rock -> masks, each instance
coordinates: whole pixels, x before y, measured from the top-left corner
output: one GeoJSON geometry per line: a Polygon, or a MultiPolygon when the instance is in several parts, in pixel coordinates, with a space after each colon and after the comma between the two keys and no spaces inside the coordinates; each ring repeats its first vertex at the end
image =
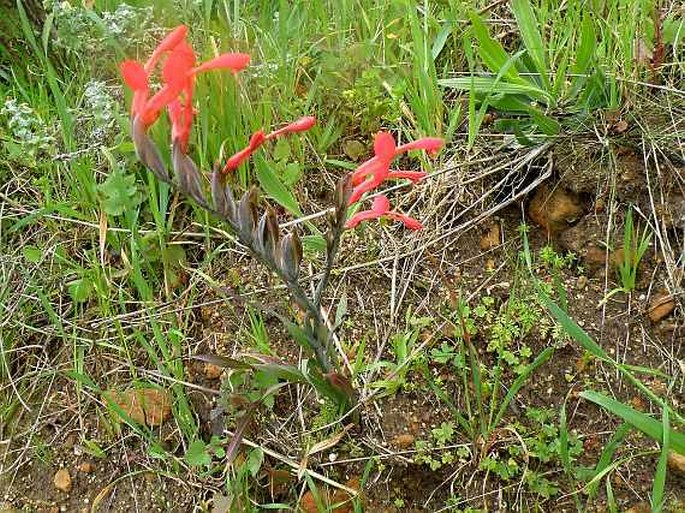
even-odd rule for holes
{"type": "Polygon", "coordinates": [[[410,447],[414,444],[415,440],[415,436],[409,433],[404,433],[398,435],[393,438],[392,444],[397,447],[401,449],[406,449],[410,447]]]}
{"type": "Polygon", "coordinates": [[[106,392],[107,397],[121,408],[127,416],[136,422],[142,424],[144,423],[152,427],[160,425],[171,416],[171,403],[167,392],[156,388],[147,387],[149,388],[129,389],[123,392],[112,391],[106,392]]]}
{"type": "Polygon", "coordinates": [[[657,322],[665,318],[671,314],[675,308],[675,299],[669,294],[663,293],[651,299],[648,311],[648,316],[652,322],[657,322]]]}
{"type": "Polygon", "coordinates": [[[343,150],[346,155],[353,161],[357,161],[368,152],[367,146],[357,140],[351,139],[353,140],[348,140],[343,143],[343,150]]]}
{"type": "Polygon", "coordinates": [[[55,473],[53,481],[54,486],[61,491],[67,493],[71,492],[72,484],[72,480],[68,470],[64,468],[62,468],[55,473]]]}
{"type": "Polygon", "coordinates": [[[587,287],[588,283],[588,279],[586,276],[580,275],[582,276],[579,276],[576,282],[576,289],[579,290],[583,290],[587,287]]]}
{"type": "Polygon", "coordinates": [[[669,451],[668,456],[667,463],[669,468],[685,476],[685,455],[680,454],[673,451],[669,451]]]}
{"type": "Polygon", "coordinates": [[[89,474],[95,471],[95,466],[93,463],[86,461],[87,462],[82,462],[79,466],[79,471],[84,473],[89,474]]]}
{"type": "Polygon", "coordinates": [[[528,212],[531,219],[537,224],[545,229],[549,235],[557,235],[569,228],[571,224],[579,219],[584,212],[584,207],[578,195],[560,187],[552,189],[546,183],[537,188],[528,208],[528,212]]]}
{"type": "Polygon", "coordinates": [[[210,363],[204,363],[204,372],[205,376],[209,379],[216,379],[220,377],[223,370],[220,366],[210,363]]]}
{"type": "Polygon", "coordinates": [[[494,222],[489,226],[488,230],[485,234],[480,241],[480,250],[485,251],[495,248],[501,244],[501,229],[498,223],[494,222]]]}

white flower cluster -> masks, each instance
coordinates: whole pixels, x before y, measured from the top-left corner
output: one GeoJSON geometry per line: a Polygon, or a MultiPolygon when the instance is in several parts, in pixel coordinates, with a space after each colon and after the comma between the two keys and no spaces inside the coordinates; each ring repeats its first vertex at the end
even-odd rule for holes
{"type": "Polygon", "coordinates": [[[5,101],[0,113],[6,120],[6,124],[16,142],[27,148],[31,152],[40,149],[46,149],[50,147],[54,141],[54,138],[48,134],[47,128],[32,108],[26,103],[20,103],[14,98],[7,97],[5,101]]]}
{"type": "Polygon", "coordinates": [[[56,46],[78,53],[99,51],[103,41],[112,39],[121,42],[134,45],[142,42],[145,36],[145,30],[152,21],[153,12],[151,7],[141,8],[122,3],[113,11],[105,11],[98,14],[93,10],[77,5],[73,5],[68,1],[44,1],[46,12],[51,12],[54,18],[54,24],[56,35],[54,42],[56,46]]]}
{"type": "Polygon", "coordinates": [[[86,85],[84,93],[85,101],[91,113],[96,124],[102,126],[108,126],[114,121],[116,111],[118,104],[110,93],[107,85],[103,81],[91,80],[86,85]]]}

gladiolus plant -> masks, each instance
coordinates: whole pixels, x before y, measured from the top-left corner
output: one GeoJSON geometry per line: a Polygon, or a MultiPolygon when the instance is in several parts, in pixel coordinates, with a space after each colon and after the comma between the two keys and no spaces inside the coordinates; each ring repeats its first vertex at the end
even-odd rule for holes
{"type": "MultiPolygon", "coordinates": [[[[294,301],[304,313],[304,320],[298,325],[281,316],[293,337],[311,351],[315,358],[315,366],[305,372],[291,366],[281,366],[281,377],[299,376],[339,403],[348,403],[351,388],[346,378],[339,372],[336,358],[331,346],[333,336],[321,307],[322,296],[329,279],[344,230],[356,228],[362,222],[383,217],[400,222],[413,231],[423,228],[419,221],[391,209],[389,199],[381,194],[374,198],[372,208],[355,213],[348,218],[348,208],[389,180],[409,180],[415,184],[426,176],[424,172],[391,170],[392,161],[398,156],[412,150],[422,150],[434,155],[444,145],[441,138],[425,138],[398,146],[390,133],[380,132],[375,137],[373,157],[362,164],[353,172],[339,181],[334,194],[334,207],[327,219],[326,258],[320,280],[311,296],[306,293],[299,280],[302,257],[302,245],[296,229],[284,234],[279,226],[275,212],[270,206],[259,209],[257,188],[253,187],[238,197],[230,181],[233,171],[246,162],[257,149],[275,138],[307,131],[316,124],[315,117],[307,116],[267,133],[260,129],[251,136],[246,147],[227,159],[223,165],[217,164],[211,173],[203,173],[188,154],[188,150],[195,112],[193,101],[195,79],[198,74],[214,70],[226,70],[235,74],[246,68],[250,60],[249,54],[226,53],[198,65],[195,53],[187,41],[187,27],[179,26],[164,38],[145,63],[129,60],[121,63],[120,68],[124,81],[134,94],[131,109],[132,136],[139,160],[162,181],[172,185],[227,223],[243,245],[286,284],[294,301]],[[148,135],[148,131],[166,109],[172,128],[171,175],[156,145],[148,135]],[[150,80],[159,67],[162,86],[153,93],[150,80]]],[[[266,364],[261,360],[253,362],[254,367],[266,364]]],[[[275,369],[274,362],[268,362],[269,369],[275,369]]]]}

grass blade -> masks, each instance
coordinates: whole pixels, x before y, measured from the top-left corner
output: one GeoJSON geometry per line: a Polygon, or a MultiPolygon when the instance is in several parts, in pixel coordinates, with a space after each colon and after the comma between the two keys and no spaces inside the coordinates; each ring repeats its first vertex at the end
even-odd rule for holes
{"type": "Polygon", "coordinates": [[[538,23],[529,0],[513,0],[511,4],[512,10],[517,21],[522,38],[529,56],[531,57],[541,78],[543,86],[546,90],[550,90],[547,61],[544,49],[545,47],[538,27],[538,23]]]}
{"type": "Polygon", "coordinates": [[[663,437],[661,445],[661,454],[657,465],[657,469],[655,474],[651,500],[652,504],[652,512],[659,513],[663,510],[665,483],[667,471],[667,467],[670,439],[670,425],[668,412],[668,408],[663,408],[662,415],[663,437]]]}
{"type": "MultiPolygon", "coordinates": [[[[645,434],[657,442],[662,442],[664,438],[664,429],[662,423],[647,415],[604,395],[594,391],[583,391],[580,396],[604,408],[613,414],[621,418],[632,426],[645,434]]],[[[669,444],[672,449],[680,454],[685,454],[685,435],[677,432],[669,428],[669,444]]]]}

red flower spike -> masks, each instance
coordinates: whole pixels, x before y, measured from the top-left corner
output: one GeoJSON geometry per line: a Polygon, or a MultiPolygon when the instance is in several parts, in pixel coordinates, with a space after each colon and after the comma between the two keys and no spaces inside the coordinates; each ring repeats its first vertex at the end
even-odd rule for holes
{"type": "Polygon", "coordinates": [[[184,24],[177,27],[162,40],[153,52],[145,65],[145,70],[149,73],[155,66],[161,56],[165,53],[171,51],[180,43],[185,40],[188,29],[184,24]]]}
{"type": "Polygon", "coordinates": [[[273,131],[265,135],[262,129],[252,135],[247,147],[239,151],[228,159],[226,164],[223,169],[224,173],[235,169],[251,156],[254,151],[266,141],[284,135],[291,133],[296,133],[308,130],[315,125],[316,119],[310,116],[306,116],[277,130],[273,131]]]}
{"type": "Polygon", "coordinates": [[[351,217],[345,224],[345,229],[350,229],[354,228],[363,222],[384,217],[389,217],[394,220],[402,222],[406,227],[412,230],[420,230],[424,226],[418,221],[408,216],[390,210],[389,200],[386,196],[380,195],[375,198],[371,209],[359,212],[351,217]]]}
{"type": "Polygon", "coordinates": [[[192,70],[193,75],[203,72],[218,69],[228,69],[234,73],[234,74],[244,69],[250,63],[250,55],[242,53],[226,53],[201,64],[192,70]]]}
{"type": "Polygon", "coordinates": [[[354,188],[348,202],[348,206],[359,200],[365,193],[373,190],[388,179],[408,179],[415,183],[427,176],[425,172],[401,171],[390,171],[390,166],[393,159],[402,153],[416,149],[421,149],[433,154],[437,152],[444,144],[444,140],[439,138],[423,138],[397,147],[392,135],[386,132],[379,132],[374,139],[374,157],[362,163],[351,175],[350,181],[354,188]]]}

